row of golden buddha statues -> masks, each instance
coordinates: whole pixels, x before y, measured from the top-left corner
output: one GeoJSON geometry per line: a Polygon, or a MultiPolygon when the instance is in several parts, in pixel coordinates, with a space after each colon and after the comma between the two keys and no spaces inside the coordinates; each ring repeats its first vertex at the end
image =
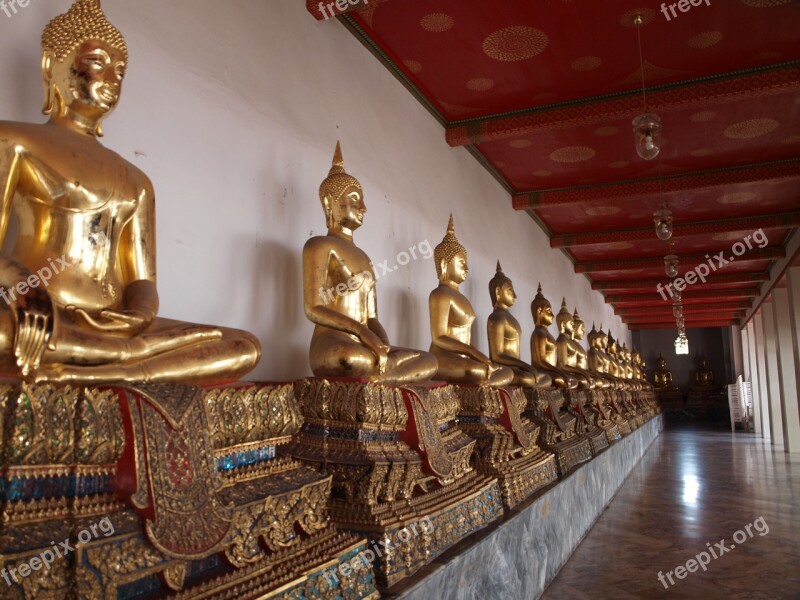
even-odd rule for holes
{"type": "Polygon", "coordinates": [[[0,596],[15,598],[373,598],[476,530],[482,528],[653,417],[656,409],[640,356],[593,326],[583,349],[584,322],[562,302],[556,340],[548,330],[555,316],[540,287],[533,303],[532,365],[520,360],[522,329],[509,310],[517,298],[512,283],[499,266],[488,286],[494,309],[488,321],[489,355],[479,351],[470,338],[476,311],[458,288],[468,275],[467,253],[456,237],[453,217],[433,256],[439,284],[429,297],[432,344],[428,352],[392,346],[378,318],[375,278],[369,258],[352,240],[366,213],[362,185],[346,172],[339,145],[319,193],[329,232],[309,239],[302,250],[305,314],[315,325],[308,354],[314,376],[291,384],[231,383],[250,371],[260,359],[260,342],[247,332],[163,319],[157,316],[154,193],[147,175],[99,143],[102,121],[117,106],[128,60],[125,38],[104,16],[99,0],[76,0],[68,12],[50,21],[42,37],[46,125],[0,122],[0,239],[14,218],[19,230],[12,251],[0,258],[0,352],[5,375],[0,396],[0,596]],[[408,540],[408,529],[424,519],[428,525],[416,540],[408,540]],[[108,520],[110,535],[89,535],[100,519],[108,520]],[[347,289],[325,300],[318,289],[347,289]]]}

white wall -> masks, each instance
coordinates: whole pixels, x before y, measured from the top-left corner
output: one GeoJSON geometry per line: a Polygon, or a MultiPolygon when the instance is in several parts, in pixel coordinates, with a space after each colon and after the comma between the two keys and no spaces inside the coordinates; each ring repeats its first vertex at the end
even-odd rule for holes
{"type": "MultiPolygon", "coordinates": [[[[593,320],[610,326],[614,336],[631,343],[627,329],[560,251],[550,249],[545,233],[526,215],[513,211],[508,193],[462,148],[448,148],[442,127],[337,21],[316,22],[296,0],[170,0],[104,1],[105,11],[127,38],[131,59],[120,107],[105,123],[105,144],[147,172],[156,187],[158,214],[158,261],[162,316],[244,328],[258,335],[264,347],[264,359],[250,378],[291,379],[310,373],[306,353],[312,327],[303,314],[300,255],[305,239],[325,232],[317,189],[328,171],[335,142],[341,138],[347,169],[363,183],[368,212],[355,240],[378,263],[427,239],[433,247],[444,235],[449,211],[455,213],[457,234],[469,252],[471,276],[462,288],[478,311],[475,342],[486,351],[485,319],[491,311],[487,285],[499,257],[520,298],[514,310],[528,338],[533,327],[529,306],[540,280],[557,313],[563,295],[578,308],[589,329],[593,320]]],[[[0,119],[42,122],[39,33],[50,18],[69,7],[69,0],[34,3],[10,19],[0,12],[0,119]]],[[[430,342],[426,296],[437,284],[432,261],[417,261],[379,280],[380,316],[394,344],[427,349],[430,342]]]]}

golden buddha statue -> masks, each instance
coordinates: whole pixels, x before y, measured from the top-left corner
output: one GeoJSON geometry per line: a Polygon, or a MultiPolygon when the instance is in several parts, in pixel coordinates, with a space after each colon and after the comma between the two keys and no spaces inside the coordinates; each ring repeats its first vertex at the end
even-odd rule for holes
{"type": "Polygon", "coordinates": [[[44,113],[51,116],[46,124],[0,122],[0,197],[3,203],[0,224],[0,243],[4,242],[11,214],[18,221],[18,235],[11,253],[0,257],[0,292],[7,302],[0,309],[0,353],[5,374],[39,381],[87,383],[106,381],[209,383],[235,379],[253,369],[260,356],[260,342],[247,332],[156,318],[159,302],[156,286],[155,203],[152,183],[142,171],[99,143],[102,122],[117,106],[129,55],[122,34],[108,22],[97,0],[77,0],[67,12],[49,22],[42,36],[42,70],[45,92],[44,113]]]}
{"type": "Polygon", "coordinates": [[[559,335],[556,340],[557,362],[557,366],[564,371],[568,373],[577,380],[579,389],[590,389],[595,387],[593,383],[586,372],[578,369],[578,354],[577,345],[574,341],[574,325],[572,313],[569,311],[565,299],[562,299],[562,304],[559,312],[556,316],[556,322],[559,329],[559,335]]]}
{"type": "Polygon", "coordinates": [[[471,328],[476,316],[471,303],[459,290],[460,284],[464,282],[468,274],[467,252],[455,236],[453,218],[450,214],[447,232],[441,243],[434,250],[434,259],[439,285],[429,296],[430,321],[432,342],[431,351],[439,361],[436,378],[453,383],[486,384],[494,387],[510,385],[514,378],[514,373],[510,367],[498,365],[471,344],[471,328]]]}
{"type": "Polygon", "coordinates": [[[673,383],[673,376],[671,372],[667,367],[666,359],[659,353],[658,366],[654,374],[654,387],[658,390],[673,390],[678,388],[673,383]]]}
{"type": "Polygon", "coordinates": [[[581,318],[576,307],[572,317],[573,325],[572,342],[575,352],[577,369],[590,381],[593,387],[602,388],[606,388],[610,386],[608,380],[590,370],[588,353],[581,343],[585,336],[585,323],[581,318]]]}
{"type": "Polygon", "coordinates": [[[709,368],[707,359],[703,354],[699,358],[699,363],[698,368],[695,373],[695,382],[694,389],[703,389],[707,390],[715,387],[714,382],[714,372],[709,368]]]}
{"type": "Polygon", "coordinates": [[[604,352],[602,346],[602,339],[603,335],[601,331],[598,331],[594,323],[587,337],[589,343],[588,360],[589,368],[592,372],[603,376],[605,380],[610,382],[612,378],[608,372],[608,357],[604,352]]]}
{"type": "Polygon", "coordinates": [[[353,241],[353,232],[361,226],[366,209],[362,188],[358,180],[346,173],[340,145],[337,143],[330,172],[320,186],[319,193],[328,229],[327,235],[311,237],[303,247],[304,304],[306,316],[316,325],[311,340],[309,355],[312,371],[316,377],[339,377],[368,378],[374,383],[408,383],[430,379],[437,371],[437,359],[425,352],[391,346],[386,332],[378,319],[376,280],[370,259],[353,241]]]}
{"type": "Polygon", "coordinates": [[[554,317],[551,304],[542,294],[541,284],[539,284],[537,294],[531,304],[531,310],[535,324],[535,328],[531,337],[531,349],[532,363],[535,367],[548,374],[552,379],[553,384],[557,387],[575,389],[579,384],[578,379],[558,366],[557,349],[556,341],[547,329],[552,324],[554,317]]]}
{"type": "Polygon", "coordinates": [[[504,274],[498,260],[496,273],[489,284],[489,291],[494,310],[487,320],[487,327],[491,361],[510,367],[514,373],[512,384],[525,387],[549,387],[551,383],[551,378],[520,359],[521,326],[516,318],[510,313],[509,308],[514,305],[517,297],[510,279],[504,274]]]}

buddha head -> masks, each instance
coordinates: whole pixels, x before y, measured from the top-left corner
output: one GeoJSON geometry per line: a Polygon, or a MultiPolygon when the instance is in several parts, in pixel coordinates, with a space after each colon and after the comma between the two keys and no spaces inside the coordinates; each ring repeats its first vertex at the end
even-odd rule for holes
{"type": "Polygon", "coordinates": [[[447,232],[443,239],[434,249],[434,259],[437,276],[440,282],[451,282],[457,285],[463,283],[466,279],[469,271],[467,261],[467,254],[466,250],[460,243],[455,234],[453,217],[451,213],[449,220],[447,232]]]}
{"type": "Polygon", "coordinates": [[[617,342],[610,333],[607,336],[607,351],[613,358],[618,358],[618,351],[617,342]]]}
{"type": "Polygon", "coordinates": [[[340,143],[337,141],[331,168],[327,177],[321,184],[319,190],[320,199],[326,218],[326,223],[329,230],[351,232],[363,224],[363,216],[367,209],[364,203],[362,186],[357,179],[346,173],[340,143]]]}
{"type": "Polygon", "coordinates": [[[572,337],[574,326],[572,318],[572,314],[568,309],[565,298],[563,298],[561,307],[559,312],[556,316],[556,321],[560,332],[567,335],[568,337],[572,337]]]}
{"type": "Polygon", "coordinates": [[[608,334],[603,330],[601,322],[599,332],[598,330],[600,348],[606,353],[608,349],[608,334]]]}
{"type": "Polygon", "coordinates": [[[503,272],[498,259],[496,273],[489,283],[489,291],[494,309],[503,308],[508,308],[514,305],[517,296],[515,292],[511,281],[503,272]]]}
{"type": "Polygon", "coordinates": [[[539,326],[547,327],[553,322],[554,318],[552,307],[549,301],[543,296],[541,284],[539,283],[537,293],[531,305],[531,311],[536,325],[539,326]]]}
{"type": "MultiPolygon", "coordinates": [[[[601,335],[596,329],[595,323],[593,321],[592,328],[588,334],[587,339],[591,348],[597,349],[601,349],[601,335]]],[[[582,320],[580,324],[583,324],[582,320]]]]}
{"type": "Polygon", "coordinates": [[[574,339],[579,341],[584,339],[585,331],[585,322],[581,319],[576,306],[572,317],[573,323],[573,335],[574,339]]]}
{"type": "Polygon", "coordinates": [[[106,18],[100,5],[100,0],[77,0],[67,12],[54,18],[46,27],[42,35],[42,72],[45,88],[44,114],[62,116],[70,115],[83,124],[89,132],[98,136],[102,135],[101,120],[113,111],[119,101],[122,83],[128,63],[128,50],[122,34],[106,18]]]}

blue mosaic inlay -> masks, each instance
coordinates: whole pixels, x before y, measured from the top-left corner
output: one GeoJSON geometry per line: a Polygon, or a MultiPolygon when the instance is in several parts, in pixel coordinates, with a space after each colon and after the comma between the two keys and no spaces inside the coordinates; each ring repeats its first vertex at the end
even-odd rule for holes
{"type": "Polygon", "coordinates": [[[363,441],[374,442],[394,442],[399,440],[399,433],[395,431],[388,431],[365,428],[358,428],[338,427],[309,423],[303,424],[303,431],[311,435],[315,436],[338,439],[363,441]]]}
{"type": "Polygon", "coordinates": [[[217,469],[220,471],[229,471],[235,469],[252,465],[275,458],[276,454],[276,447],[273,445],[224,455],[217,458],[217,469]]]}
{"type": "Polygon", "coordinates": [[[0,500],[6,500],[12,502],[60,498],[73,498],[108,493],[112,491],[109,475],[99,475],[77,476],[73,473],[54,476],[34,477],[14,476],[9,479],[0,479],[0,500]]]}

